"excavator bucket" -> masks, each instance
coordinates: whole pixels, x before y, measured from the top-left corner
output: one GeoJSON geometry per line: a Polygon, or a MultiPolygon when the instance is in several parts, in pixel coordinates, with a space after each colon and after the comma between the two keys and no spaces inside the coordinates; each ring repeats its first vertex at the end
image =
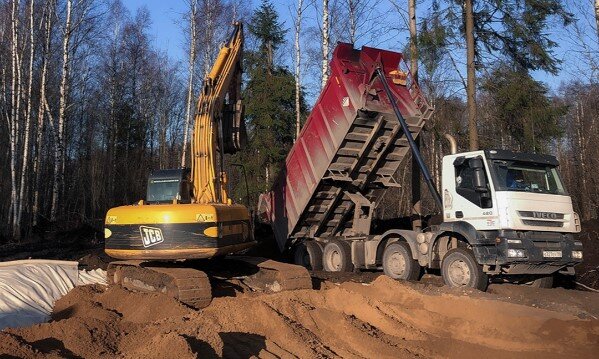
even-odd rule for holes
{"type": "Polygon", "coordinates": [[[259,257],[252,257],[236,256],[230,258],[232,259],[243,262],[258,269],[258,272],[249,276],[242,281],[253,290],[263,292],[272,293],[289,290],[312,289],[312,282],[311,277],[306,268],[298,265],[290,264],[259,257]]]}

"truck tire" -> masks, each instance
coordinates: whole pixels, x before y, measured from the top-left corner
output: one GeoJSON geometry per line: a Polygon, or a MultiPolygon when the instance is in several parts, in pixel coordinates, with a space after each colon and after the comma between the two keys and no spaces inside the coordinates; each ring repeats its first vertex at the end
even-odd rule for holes
{"type": "Polygon", "coordinates": [[[421,268],[417,261],[413,259],[412,253],[409,245],[405,242],[394,242],[386,247],[383,253],[382,263],[384,274],[394,279],[409,280],[418,280],[420,274],[421,268]]]}
{"type": "Polygon", "coordinates": [[[319,271],[323,269],[322,265],[323,263],[323,250],[319,243],[315,241],[304,241],[296,246],[294,253],[294,260],[295,264],[300,265],[310,270],[314,270],[319,271]]]}
{"type": "Polygon", "coordinates": [[[322,263],[324,271],[333,272],[351,272],[354,268],[351,257],[351,247],[349,243],[341,240],[331,240],[324,246],[322,263]]]}
{"type": "Polygon", "coordinates": [[[554,276],[552,275],[547,275],[549,276],[544,276],[538,277],[535,279],[527,283],[525,283],[531,287],[538,288],[552,288],[553,286],[554,280],[554,276]]]}
{"type": "Polygon", "coordinates": [[[454,248],[447,252],[447,253],[443,259],[441,271],[445,283],[450,287],[469,287],[485,291],[488,284],[488,276],[483,272],[482,267],[477,263],[472,251],[465,248],[454,248]]]}

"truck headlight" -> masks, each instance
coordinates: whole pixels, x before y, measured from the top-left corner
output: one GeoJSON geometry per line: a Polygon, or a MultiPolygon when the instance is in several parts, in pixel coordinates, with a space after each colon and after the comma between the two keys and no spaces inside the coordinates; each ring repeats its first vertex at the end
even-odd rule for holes
{"type": "Polygon", "coordinates": [[[508,249],[508,257],[517,258],[524,258],[526,255],[525,251],[522,249],[508,249]]]}
{"type": "Polygon", "coordinates": [[[577,259],[582,259],[583,257],[583,252],[581,251],[572,251],[572,258],[577,259]]]}

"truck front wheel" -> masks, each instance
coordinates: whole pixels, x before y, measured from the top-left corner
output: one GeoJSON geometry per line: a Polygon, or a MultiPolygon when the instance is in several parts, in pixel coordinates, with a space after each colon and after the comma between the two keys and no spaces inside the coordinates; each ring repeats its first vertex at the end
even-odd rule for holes
{"type": "Polygon", "coordinates": [[[351,258],[351,248],[349,243],[341,240],[332,240],[326,244],[323,251],[323,270],[330,272],[350,272],[353,270],[353,266],[351,258]]]}
{"type": "Polygon", "coordinates": [[[455,248],[448,251],[442,262],[442,276],[446,284],[450,287],[469,287],[481,290],[482,291],[486,290],[488,282],[488,277],[483,271],[481,267],[476,261],[472,251],[465,248],[455,248]]]}
{"type": "Polygon", "coordinates": [[[409,280],[418,280],[421,268],[417,261],[412,258],[411,250],[408,244],[404,242],[394,242],[386,247],[383,254],[382,263],[384,273],[388,276],[394,279],[409,280]]]}

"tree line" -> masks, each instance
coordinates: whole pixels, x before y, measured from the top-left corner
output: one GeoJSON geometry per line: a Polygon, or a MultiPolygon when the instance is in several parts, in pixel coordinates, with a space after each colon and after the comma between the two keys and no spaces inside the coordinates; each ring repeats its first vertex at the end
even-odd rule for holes
{"type": "MultiPolygon", "coordinates": [[[[336,41],[401,50],[436,112],[422,134],[421,146],[436,183],[440,184],[440,159],[447,150],[442,135],[448,132],[456,137],[461,149],[500,148],[556,154],[560,160],[562,176],[583,219],[599,217],[599,185],[593,173],[599,166],[598,131],[599,113],[599,6],[596,1],[552,0],[297,0],[288,2],[287,22],[272,2],[265,0],[252,9],[249,0],[186,0],[187,11],[176,19],[185,37],[187,59],[177,59],[153,45],[148,9],[142,8],[131,14],[120,0],[0,0],[0,194],[0,236],[6,240],[30,238],[39,233],[89,223],[99,226],[107,208],[143,199],[148,172],[154,169],[189,165],[189,138],[193,125],[194,106],[203,78],[235,20],[246,24],[246,52],[244,62],[244,96],[250,143],[245,151],[227,159],[235,198],[245,203],[247,178],[250,202],[253,206],[259,193],[268,190],[328,75],[328,63],[336,41]],[[540,73],[556,74],[565,71],[576,79],[551,89],[532,75],[540,73]],[[568,41],[572,53],[559,55],[559,42],[568,41]],[[564,29],[557,34],[549,30],[558,26],[564,29]],[[244,164],[245,176],[237,164],[244,164]]],[[[395,175],[403,187],[393,191],[379,209],[386,217],[410,214],[411,170],[408,163],[395,175]]],[[[434,211],[431,199],[425,194],[421,212],[434,211]]]]}

